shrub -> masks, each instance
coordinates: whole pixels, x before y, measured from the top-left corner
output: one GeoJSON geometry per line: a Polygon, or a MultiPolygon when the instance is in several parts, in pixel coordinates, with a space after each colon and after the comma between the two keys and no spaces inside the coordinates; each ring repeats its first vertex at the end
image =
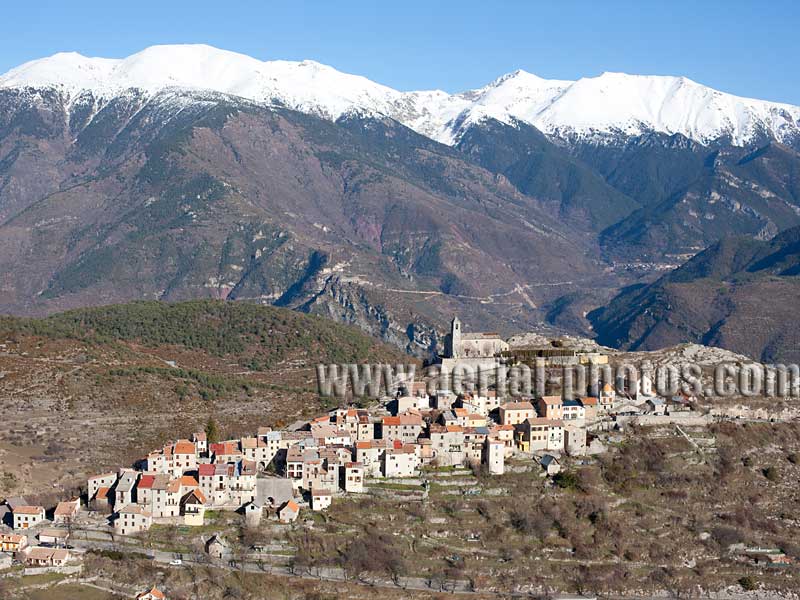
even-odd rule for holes
{"type": "Polygon", "coordinates": [[[738,582],[742,589],[746,591],[753,591],[757,589],[757,583],[752,576],[744,576],[739,579],[738,582]]]}

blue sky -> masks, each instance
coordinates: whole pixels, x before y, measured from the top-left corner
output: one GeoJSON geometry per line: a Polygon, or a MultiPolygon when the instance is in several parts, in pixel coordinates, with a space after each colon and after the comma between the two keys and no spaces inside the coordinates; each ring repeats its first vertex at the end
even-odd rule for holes
{"type": "Polygon", "coordinates": [[[72,3],[43,0],[35,2],[13,2],[3,7],[4,27],[0,42],[0,72],[32,59],[68,50],[94,56],[123,57],[155,43],[206,43],[265,59],[313,59],[403,90],[439,88],[452,92],[477,87],[519,67],[543,77],[571,79],[612,71],[645,74],[683,75],[726,92],[800,105],[800,37],[796,29],[800,19],[800,3],[777,0],[762,4],[733,0],[726,2],[609,2],[435,1],[298,1],[142,1],[135,3],[84,1],[72,3]]]}

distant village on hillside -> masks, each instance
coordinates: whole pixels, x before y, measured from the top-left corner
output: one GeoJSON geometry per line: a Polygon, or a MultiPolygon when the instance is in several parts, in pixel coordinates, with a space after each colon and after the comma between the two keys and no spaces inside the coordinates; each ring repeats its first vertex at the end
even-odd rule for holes
{"type": "MultiPolygon", "coordinates": [[[[66,571],[80,567],[80,552],[71,546],[70,535],[77,523],[88,523],[107,528],[113,535],[134,539],[157,523],[202,528],[207,510],[238,512],[245,523],[254,525],[265,519],[288,525],[298,520],[304,511],[336,511],[336,499],[344,495],[366,493],[369,480],[397,481],[420,477],[424,489],[427,469],[465,466],[488,476],[504,474],[507,459],[519,458],[540,463],[543,476],[557,476],[564,455],[578,457],[605,451],[596,433],[622,426],[632,418],[666,419],[692,415],[692,399],[684,397],[666,399],[651,395],[647,389],[622,397],[608,383],[595,394],[570,399],[552,394],[504,402],[496,392],[455,394],[444,390],[430,395],[428,381],[409,381],[393,395],[368,408],[342,407],[279,431],[261,426],[249,436],[223,440],[216,439],[214,426],[158,447],[132,466],[94,475],[87,479],[83,496],[59,502],[57,506],[33,506],[21,498],[7,498],[2,508],[3,527],[0,533],[0,569],[19,562],[29,569],[66,571]]],[[[494,333],[464,333],[457,317],[452,323],[441,364],[447,369],[462,361],[475,364],[491,362],[508,356],[509,345],[494,333]]],[[[608,358],[601,351],[581,352],[552,346],[519,350],[524,359],[606,363],[608,358]]],[[[230,551],[221,532],[207,537],[206,552],[214,559],[224,560],[230,551]]],[[[162,598],[156,589],[141,598],[162,598]]]]}

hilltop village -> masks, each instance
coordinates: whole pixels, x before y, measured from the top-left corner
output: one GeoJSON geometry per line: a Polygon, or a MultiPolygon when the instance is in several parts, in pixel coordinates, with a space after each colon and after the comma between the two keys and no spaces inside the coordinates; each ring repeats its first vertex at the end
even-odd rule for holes
{"type": "MultiPolygon", "coordinates": [[[[248,436],[218,441],[213,426],[163,445],[130,466],[88,477],[83,496],[63,501],[54,507],[30,505],[22,498],[8,498],[3,508],[5,525],[0,535],[1,561],[24,563],[28,568],[64,570],[79,562],[80,555],[71,548],[69,538],[73,525],[92,521],[116,536],[135,539],[156,524],[203,527],[209,510],[240,513],[245,523],[253,525],[267,519],[286,524],[294,523],[304,511],[336,511],[337,497],[368,492],[367,482],[422,478],[430,468],[467,467],[486,476],[503,475],[508,459],[537,461],[544,477],[558,474],[562,457],[602,453],[605,447],[593,433],[613,427],[616,420],[633,413],[663,415],[669,410],[686,411],[689,406],[685,398],[666,400],[637,392],[636,397],[620,396],[607,384],[594,395],[567,399],[554,395],[506,400],[493,391],[455,394],[444,389],[430,395],[428,381],[409,381],[394,394],[368,408],[343,407],[282,430],[262,426],[248,436]]],[[[454,318],[442,362],[445,369],[461,361],[489,364],[508,352],[508,345],[494,333],[462,333],[460,321],[454,318]]],[[[579,353],[555,348],[529,352],[539,360],[607,362],[601,352],[579,353]]],[[[221,535],[209,536],[205,552],[222,560],[229,551],[221,535]]]]}

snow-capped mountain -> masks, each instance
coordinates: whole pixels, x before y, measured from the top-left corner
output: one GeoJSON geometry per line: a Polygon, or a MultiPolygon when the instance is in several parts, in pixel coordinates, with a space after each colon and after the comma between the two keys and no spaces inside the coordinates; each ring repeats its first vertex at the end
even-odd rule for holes
{"type": "Polygon", "coordinates": [[[489,117],[512,125],[517,120],[533,125],[549,135],[564,137],[602,135],[637,135],[650,131],[683,135],[702,144],[727,136],[734,145],[743,145],[758,134],[770,134],[780,141],[797,136],[800,129],[800,107],[734,96],[707,87],[682,77],[642,76],[613,73],[571,81],[543,79],[521,70],[508,74],[482,88],[456,94],[434,91],[402,92],[316,62],[261,61],[248,56],[203,45],[153,46],[124,59],[88,58],[76,53],[62,53],[26,63],[0,76],[0,88],[57,88],[73,98],[87,91],[99,98],[110,98],[133,88],[152,94],[168,88],[215,91],[265,103],[276,103],[334,120],[352,110],[390,116],[422,134],[452,146],[467,127],[489,117]]]}

